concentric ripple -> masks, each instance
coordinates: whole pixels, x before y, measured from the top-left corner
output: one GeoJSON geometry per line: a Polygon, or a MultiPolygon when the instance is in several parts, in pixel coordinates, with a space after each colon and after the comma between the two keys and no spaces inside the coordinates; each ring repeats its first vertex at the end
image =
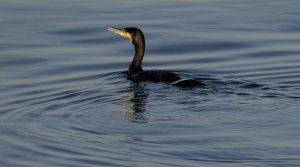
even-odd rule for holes
{"type": "Polygon", "coordinates": [[[93,0],[88,1],[50,0],[41,1],[31,0],[24,2],[11,0],[0,2],[0,50],[0,166],[21,167],[73,166],[149,167],[184,166],[190,167],[207,166],[299,166],[300,162],[299,104],[300,96],[300,38],[299,1],[294,1],[200,1],[193,0],[178,2],[169,0],[157,1],[118,1],[105,2],[93,0]],[[158,83],[146,82],[136,85],[127,80],[126,70],[131,61],[134,49],[131,43],[106,31],[109,26],[120,27],[137,26],[144,31],[146,38],[146,52],[143,64],[143,69],[168,70],[176,73],[183,78],[193,78],[205,83],[207,87],[179,88],[166,83],[158,83]]]}

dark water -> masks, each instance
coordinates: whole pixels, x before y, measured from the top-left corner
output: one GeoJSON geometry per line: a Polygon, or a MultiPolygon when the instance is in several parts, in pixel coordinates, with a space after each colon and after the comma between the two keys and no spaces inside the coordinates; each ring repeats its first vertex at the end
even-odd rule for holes
{"type": "Polygon", "coordinates": [[[290,166],[299,166],[300,162],[300,22],[300,1],[295,0],[251,1],[230,0],[226,1],[201,1],[191,0],[180,2],[171,0],[159,1],[149,1],[47,0],[43,1],[33,0],[16,1],[12,0],[5,0],[0,2],[0,127],[0,167],[35,167],[60,166],[67,167],[98,166],[159,167],[176,166],[180,167],[217,166],[227,167],[244,166],[290,166]],[[129,41],[107,31],[109,26],[120,27],[137,26],[145,32],[147,49],[143,65],[145,69],[157,69],[174,71],[184,78],[196,78],[209,86],[202,88],[182,89],[163,83],[143,83],[137,86],[131,84],[123,73],[128,67],[133,55],[133,47],[129,41]]]}

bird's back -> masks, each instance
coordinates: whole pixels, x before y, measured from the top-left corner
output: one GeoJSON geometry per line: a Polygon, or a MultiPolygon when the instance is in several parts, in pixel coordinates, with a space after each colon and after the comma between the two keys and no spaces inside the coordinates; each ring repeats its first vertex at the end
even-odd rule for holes
{"type": "Polygon", "coordinates": [[[145,81],[161,81],[170,82],[174,82],[180,79],[180,77],[175,74],[171,72],[166,71],[154,70],[147,70],[149,71],[144,71],[137,73],[131,74],[133,75],[128,76],[129,79],[136,83],[142,82],[145,81]]]}

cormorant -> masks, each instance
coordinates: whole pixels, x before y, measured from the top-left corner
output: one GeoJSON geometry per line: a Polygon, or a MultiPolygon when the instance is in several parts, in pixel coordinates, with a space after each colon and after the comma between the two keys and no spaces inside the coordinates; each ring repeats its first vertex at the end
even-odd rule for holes
{"type": "Polygon", "coordinates": [[[139,83],[145,81],[163,81],[171,83],[175,86],[184,87],[203,86],[206,85],[194,79],[181,79],[180,77],[173,73],[167,71],[157,70],[150,70],[144,71],[142,67],[142,61],[144,56],[145,48],[145,40],[143,32],[139,29],[134,27],[123,28],[119,29],[111,27],[107,29],[109,30],[108,31],[116,33],[131,41],[133,43],[135,50],[135,54],[133,59],[130,65],[127,73],[128,75],[128,79],[135,83],[139,83]]]}

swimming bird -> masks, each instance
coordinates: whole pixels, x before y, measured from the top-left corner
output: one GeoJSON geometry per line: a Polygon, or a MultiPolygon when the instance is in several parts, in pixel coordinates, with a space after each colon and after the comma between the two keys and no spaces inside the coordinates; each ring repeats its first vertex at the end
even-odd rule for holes
{"type": "Polygon", "coordinates": [[[166,71],[160,70],[143,70],[142,65],[142,63],[145,51],[145,38],[143,33],[140,29],[135,27],[122,28],[120,29],[111,27],[107,29],[109,30],[108,31],[118,34],[132,42],[135,49],[135,53],[132,61],[127,72],[128,78],[130,80],[134,83],[139,83],[145,81],[157,81],[155,82],[161,81],[168,82],[175,86],[184,87],[203,86],[206,85],[194,79],[182,79],[177,75],[174,73],[166,71]]]}

